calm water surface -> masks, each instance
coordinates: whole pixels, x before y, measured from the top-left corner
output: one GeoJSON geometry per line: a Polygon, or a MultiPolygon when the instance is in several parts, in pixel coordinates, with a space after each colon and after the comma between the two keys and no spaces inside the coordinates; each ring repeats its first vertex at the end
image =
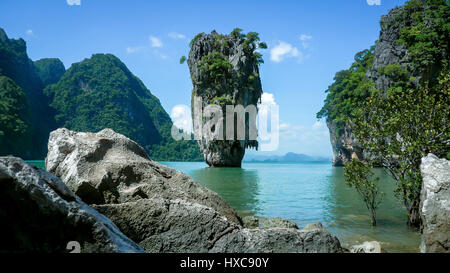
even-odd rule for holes
{"type": "Polygon", "coordinates": [[[349,188],[345,184],[343,168],[331,166],[330,162],[274,163],[243,163],[243,168],[208,168],[206,164],[198,162],[161,162],[185,173],[192,177],[201,184],[216,192],[229,202],[241,215],[253,215],[267,217],[279,217],[294,220],[302,229],[306,224],[319,221],[323,223],[329,231],[338,236],[344,246],[364,241],[375,240],[381,242],[383,247],[389,252],[417,252],[420,241],[420,234],[415,230],[409,229],[406,225],[406,211],[401,203],[394,196],[395,183],[382,168],[373,170],[380,179],[380,189],[387,194],[377,213],[378,224],[375,228],[371,226],[367,210],[354,189],[349,188]]]}
{"type": "MultiPolygon", "coordinates": [[[[333,167],[329,162],[275,163],[243,163],[243,168],[208,168],[205,163],[197,162],[161,162],[185,173],[206,187],[216,192],[229,202],[241,215],[253,215],[267,217],[280,217],[296,221],[301,228],[310,223],[319,221],[325,225],[329,231],[338,236],[344,246],[351,244],[374,240],[379,241],[388,252],[417,252],[420,241],[420,234],[415,230],[409,229],[406,225],[406,211],[400,202],[394,197],[393,192],[395,185],[393,180],[381,169],[374,170],[381,183],[380,189],[386,193],[384,201],[377,212],[377,227],[371,227],[367,210],[354,189],[346,187],[344,179],[343,168],[333,167]]],[[[28,161],[43,168],[43,161],[28,161]]]]}

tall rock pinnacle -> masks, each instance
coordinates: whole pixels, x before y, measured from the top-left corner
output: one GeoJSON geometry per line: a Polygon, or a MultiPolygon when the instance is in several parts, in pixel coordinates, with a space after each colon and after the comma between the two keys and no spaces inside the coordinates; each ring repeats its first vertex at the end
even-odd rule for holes
{"type": "Polygon", "coordinates": [[[220,167],[240,167],[246,148],[258,148],[258,143],[256,139],[256,121],[257,105],[263,92],[259,72],[259,64],[263,62],[260,53],[255,50],[259,48],[266,48],[266,44],[259,42],[258,33],[252,32],[243,35],[240,29],[236,29],[229,35],[222,35],[213,30],[211,34],[199,33],[191,42],[191,48],[189,54],[188,61],[193,87],[191,104],[194,123],[194,131],[206,162],[209,166],[220,167]],[[217,134],[223,133],[221,138],[209,138],[204,128],[214,115],[208,116],[204,109],[210,105],[218,105],[222,111],[223,119],[217,127],[213,126],[212,131],[217,134]],[[247,114],[235,116],[234,127],[234,135],[227,134],[226,113],[227,106],[237,106],[241,104],[246,111],[251,108],[255,110],[255,115],[247,114]],[[245,137],[236,132],[237,124],[245,124],[245,137]],[[201,110],[200,118],[194,114],[201,110]],[[249,128],[255,128],[251,134],[249,128]],[[237,119],[241,117],[241,122],[237,119]]]}

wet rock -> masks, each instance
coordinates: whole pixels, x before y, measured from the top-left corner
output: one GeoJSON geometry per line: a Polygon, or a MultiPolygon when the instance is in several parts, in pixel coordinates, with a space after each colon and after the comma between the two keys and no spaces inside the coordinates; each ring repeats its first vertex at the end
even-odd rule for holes
{"type": "Polygon", "coordinates": [[[427,157],[422,158],[421,168],[421,172],[423,180],[421,195],[420,211],[423,224],[422,239],[420,247],[420,252],[445,253],[450,253],[450,242],[449,238],[450,232],[450,161],[445,159],[440,159],[430,153],[427,157]]]}
{"type": "Polygon", "coordinates": [[[80,252],[144,252],[139,246],[128,238],[107,218],[83,202],[58,178],[38,168],[25,163],[22,159],[14,157],[0,157],[0,223],[0,233],[4,235],[0,247],[0,252],[70,252],[66,249],[70,241],[76,246],[79,242],[80,252]]]}

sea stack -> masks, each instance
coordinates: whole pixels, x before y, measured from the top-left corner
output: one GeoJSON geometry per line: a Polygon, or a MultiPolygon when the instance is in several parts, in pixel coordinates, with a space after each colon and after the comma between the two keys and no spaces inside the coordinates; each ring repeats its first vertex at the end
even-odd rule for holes
{"type": "Polygon", "coordinates": [[[264,43],[259,43],[258,33],[252,32],[241,34],[240,29],[236,29],[229,35],[222,35],[213,30],[211,34],[199,33],[191,42],[191,47],[187,61],[190,71],[193,87],[191,104],[195,135],[206,163],[213,167],[240,167],[246,148],[258,148],[258,143],[255,136],[256,130],[254,134],[249,133],[249,128],[256,128],[256,119],[256,115],[245,115],[241,124],[245,124],[245,137],[239,137],[236,133],[236,127],[238,123],[237,114],[234,126],[234,136],[226,136],[226,108],[231,105],[235,106],[242,105],[245,110],[254,106],[257,114],[257,105],[263,93],[259,73],[259,65],[262,61],[261,55],[256,49],[266,47],[264,43]],[[208,116],[205,112],[205,108],[210,105],[217,105],[222,109],[223,119],[220,124],[224,126],[211,127],[214,135],[223,130],[222,138],[211,138],[209,133],[205,133],[205,127],[214,115],[208,116]],[[198,112],[202,113],[196,117],[198,112]]]}

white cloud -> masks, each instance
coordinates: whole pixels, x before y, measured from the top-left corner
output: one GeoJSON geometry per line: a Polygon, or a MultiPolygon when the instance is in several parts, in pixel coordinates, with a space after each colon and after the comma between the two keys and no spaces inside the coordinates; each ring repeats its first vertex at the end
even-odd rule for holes
{"type": "Polygon", "coordinates": [[[278,45],[271,49],[270,54],[270,59],[274,62],[278,63],[282,61],[286,58],[298,58],[299,61],[301,61],[303,57],[303,54],[295,47],[288,43],[281,41],[280,41],[278,45]]]}
{"type": "Polygon", "coordinates": [[[77,6],[81,5],[81,0],[66,0],[67,4],[71,6],[75,5],[79,5],[77,6]]]}
{"type": "Polygon", "coordinates": [[[367,4],[371,6],[375,5],[380,6],[381,4],[381,0],[366,0],[367,4]]]}
{"type": "Polygon", "coordinates": [[[191,111],[189,107],[185,105],[178,105],[174,107],[173,107],[171,111],[171,115],[170,115],[173,122],[176,127],[182,129],[186,132],[192,133],[190,132],[194,131],[192,129],[192,120],[191,111]]]}
{"type": "Polygon", "coordinates": [[[143,46],[136,46],[134,47],[127,47],[126,50],[128,54],[131,54],[139,52],[145,49],[145,47],[143,46]]]}
{"type": "Polygon", "coordinates": [[[31,29],[27,29],[29,30],[26,30],[26,34],[30,36],[34,35],[33,34],[33,31],[31,29]]]}
{"type": "Polygon", "coordinates": [[[312,40],[314,38],[310,35],[302,34],[301,36],[300,34],[300,39],[302,42],[302,47],[305,49],[309,48],[310,44],[308,41],[312,40]]]}
{"type": "Polygon", "coordinates": [[[311,40],[312,38],[312,36],[303,34],[301,35],[300,36],[300,40],[303,41],[311,40]]]}
{"type": "Polygon", "coordinates": [[[260,104],[270,105],[274,105],[276,104],[275,99],[273,94],[264,92],[261,96],[261,102],[260,104]]]}
{"type": "Polygon", "coordinates": [[[171,38],[174,39],[185,39],[186,37],[185,35],[175,32],[171,32],[167,35],[171,38]]]}
{"type": "Polygon", "coordinates": [[[259,104],[258,105],[258,113],[260,120],[264,120],[268,121],[274,118],[278,120],[279,120],[279,114],[277,111],[273,111],[273,106],[277,107],[278,106],[275,100],[275,99],[274,95],[270,93],[264,92],[261,96],[261,100],[259,104]]]}
{"type": "Polygon", "coordinates": [[[162,41],[158,38],[153,36],[150,36],[149,38],[151,42],[151,46],[153,47],[157,47],[158,48],[163,46],[163,45],[162,41]]]}

